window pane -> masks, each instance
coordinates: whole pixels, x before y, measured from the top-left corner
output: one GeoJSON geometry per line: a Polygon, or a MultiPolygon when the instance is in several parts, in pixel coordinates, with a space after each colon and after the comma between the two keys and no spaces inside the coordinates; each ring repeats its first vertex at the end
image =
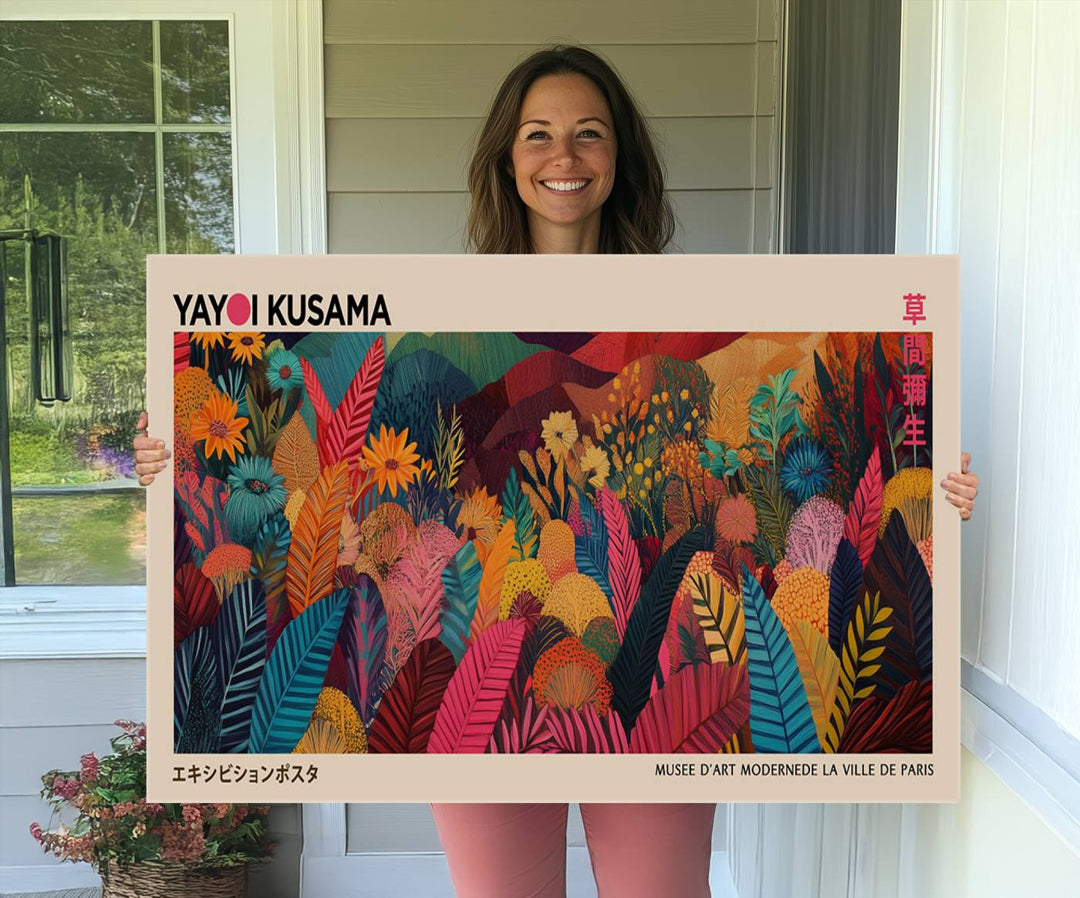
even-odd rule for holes
{"type": "Polygon", "coordinates": [[[231,138],[229,134],[205,133],[201,134],[164,134],[166,237],[167,252],[172,253],[232,253],[234,248],[231,138]]]}
{"type": "Polygon", "coordinates": [[[230,92],[228,26],[226,21],[181,22],[162,21],[160,26],[162,79],[163,121],[167,123],[228,123],[230,119],[230,92]]]}
{"type": "Polygon", "coordinates": [[[13,523],[16,536],[15,561],[18,583],[23,584],[102,585],[131,585],[145,583],[146,536],[145,531],[145,491],[140,488],[122,494],[13,498],[13,523]]]}
{"type": "Polygon", "coordinates": [[[152,24],[148,21],[5,21],[0,32],[0,121],[7,123],[121,123],[154,121],[152,47],[152,24]]]}
{"type": "MultiPolygon", "coordinates": [[[[14,241],[6,242],[6,331],[8,346],[12,486],[80,484],[133,477],[130,445],[138,413],[145,404],[145,254],[157,250],[153,134],[0,133],[0,228],[22,227],[28,220],[32,226],[68,237],[68,284],[74,364],[74,400],[46,407],[33,401],[28,340],[29,318],[25,287],[24,244],[14,241]]],[[[141,582],[130,558],[119,551],[116,518],[131,519],[133,498],[66,496],[55,499],[27,498],[15,502],[14,531],[18,582],[75,582],[141,582]],[[92,537],[75,534],[79,527],[102,538],[100,555],[83,547],[92,537]],[[44,526],[46,517],[56,517],[54,529],[44,526]],[[126,580],[113,579],[125,570],[126,580]]]]}

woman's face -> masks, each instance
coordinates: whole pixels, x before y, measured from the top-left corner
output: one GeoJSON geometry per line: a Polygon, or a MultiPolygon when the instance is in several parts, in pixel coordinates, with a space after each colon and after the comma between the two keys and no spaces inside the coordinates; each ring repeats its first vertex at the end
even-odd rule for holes
{"type": "Polygon", "coordinates": [[[602,205],[611,193],[615,174],[616,144],[612,115],[600,89],[588,78],[577,73],[542,76],[534,82],[525,95],[519,114],[519,125],[511,148],[511,163],[518,193],[529,210],[530,225],[534,227],[546,223],[562,226],[583,225],[595,218],[598,223],[602,205]]]}

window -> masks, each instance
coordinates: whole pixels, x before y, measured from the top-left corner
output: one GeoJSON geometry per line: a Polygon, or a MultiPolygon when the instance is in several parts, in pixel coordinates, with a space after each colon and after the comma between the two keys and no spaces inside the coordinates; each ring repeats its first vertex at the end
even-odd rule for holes
{"type": "Polygon", "coordinates": [[[14,556],[18,584],[140,584],[145,582],[145,495],[134,478],[131,442],[137,416],[145,406],[145,254],[150,253],[218,253],[236,250],[230,21],[218,20],[67,21],[5,22],[0,42],[0,232],[5,232],[5,308],[14,556]],[[23,241],[16,235],[31,228],[68,237],[68,282],[75,385],[71,401],[47,406],[35,401],[30,380],[30,343],[23,241]]]}

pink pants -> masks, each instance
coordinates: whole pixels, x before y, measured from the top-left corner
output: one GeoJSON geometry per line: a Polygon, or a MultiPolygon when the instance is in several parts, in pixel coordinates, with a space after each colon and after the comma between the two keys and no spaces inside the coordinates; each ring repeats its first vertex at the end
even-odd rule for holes
{"type": "MultiPolygon", "coordinates": [[[[580,804],[581,812],[599,898],[710,898],[708,879],[715,804],[580,804]]],[[[464,804],[432,804],[433,813],[458,898],[564,898],[565,894],[567,804],[464,804]]]]}

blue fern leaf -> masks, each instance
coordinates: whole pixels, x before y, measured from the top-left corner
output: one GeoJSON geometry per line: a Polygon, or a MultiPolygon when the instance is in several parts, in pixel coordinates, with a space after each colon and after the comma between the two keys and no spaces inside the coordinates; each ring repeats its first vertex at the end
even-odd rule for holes
{"type": "Polygon", "coordinates": [[[442,572],[442,580],[447,604],[441,614],[439,639],[454,656],[455,662],[459,663],[465,653],[472,621],[476,609],[482,570],[472,541],[467,541],[449,562],[442,572]]]}
{"type": "Polygon", "coordinates": [[[594,580],[600,586],[601,590],[610,602],[613,594],[608,578],[608,542],[606,525],[602,516],[587,497],[582,496],[579,504],[581,517],[586,529],[586,535],[575,537],[575,558],[578,571],[594,580]]]}
{"type": "Polygon", "coordinates": [[[258,580],[247,580],[237,585],[226,599],[211,629],[218,687],[222,696],[219,752],[247,752],[253,702],[266,662],[266,605],[263,584],[258,580]]]}
{"type": "Polygon", "coordinates": [[[287,625],[275,644],[267,661],[256,693],[250,728],[249,753],[290,753],[305,733],[323,684],[331,655],[352,591],[348,589],[340,589],[313,603],[287,625]]]}
{"type": "Polygon", "coordinates": [[[753,744],[756,751],[764,753],[813,753],[821,750],[810,708],[794,651],[786,632],[771,606],[762,588],[744,563],[743,568],[743,598],[751,699],[750,722],[753,744]]]}

